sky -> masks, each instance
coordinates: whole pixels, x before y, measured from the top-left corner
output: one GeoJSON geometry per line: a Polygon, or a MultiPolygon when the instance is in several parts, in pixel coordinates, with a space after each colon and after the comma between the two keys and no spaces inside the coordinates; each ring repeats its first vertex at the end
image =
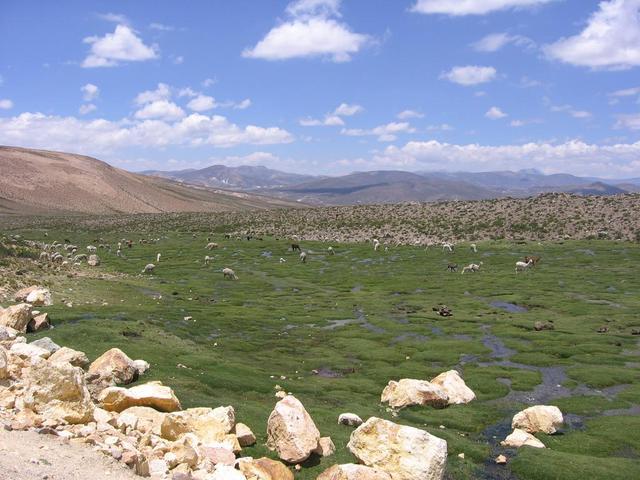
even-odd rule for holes
{"type": "Polygon", "coordinates": [[[0,144],[59,150],[93,156],[128,170],[201,168],[212,164],[261,165],[287,171],[315,174],[341,174],[362,170],[471,171],[537,169],[546,173],[564,172],[610,178],[640,177],[640,0],[193,0],[186,2],[150,0],[124,1],[67,0],[63,1],[3,0],[0,4],[0,144]]]}

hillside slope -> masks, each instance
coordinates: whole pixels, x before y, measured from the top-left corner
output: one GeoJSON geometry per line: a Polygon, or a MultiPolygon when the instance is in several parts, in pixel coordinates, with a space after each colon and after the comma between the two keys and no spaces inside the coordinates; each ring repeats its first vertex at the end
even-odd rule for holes
{"type": "Polygon", "coordinates": [[[293,206],[292,203],[263,196],[205,188],[188,187],[168,180],[131,173],[111,166],[94,158],[75,154],[13,147],[0,146],[0,214],[88,213],[99,214],[122,213],[147,213],[201,211],[222,211],[293,206]]]}

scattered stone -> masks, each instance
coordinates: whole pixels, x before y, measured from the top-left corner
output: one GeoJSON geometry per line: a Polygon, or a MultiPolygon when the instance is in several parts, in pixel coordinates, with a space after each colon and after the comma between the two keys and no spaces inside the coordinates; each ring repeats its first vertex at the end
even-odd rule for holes
{"type": "Polygon", "coordinates": [[[54,353],[49,358],[49,362],[66,362],[71,364],[71,365],[85,369],[89,365],[89,361],[85,353],[80,351],[77,351],[67,347],[62,347],[54,353]]]}
{"type": "Polygon", "coordinates": [[[461,404],[465,404],[473,401],[476,397],[475,393],[470,388],[469,389],[457,370],[451,370],[446,372],[442,373],[431,380],[431,383],[439,386],[448,397],[448,405],[461,404]]]}
{"type": "Polygon", "coordinates": [[[127,389],[122,387],[109,387],[103,390],[99,396],[99,401],[105,410],[120,412],[131,407],[151,407],[164,412],[172,412],[181,409],[179,401],[170,387],[165,386],[160,382],[150,382],[127,389]]]}
{"type": "Polygon", "coordinates": [[[362,463],[368,466],[378,468],[389,474],[393,480],[442,480],[447,458],[447,442],[422,430],[412,427],[399,425],[392,422],[375,417],[371,417],[353,432],[347,446],[351,453],[362,463]]]}
{"type": "Polygon", "coordinates": [[[435,408],[445,408],[449,403],[449,399],[446,393],[439,385],[433,384],[427,381],[410,379],[402,379],[399,381],[390,381],[383,391],[381,397],[382,403],[388,403],[393,408],[402,408],[414,405],[429,405],[435,408]]]}
{"type": "Polygon", "coordinates": [[[554,324],[553,323],[549,321],[545,322],[540,321],[536,321],[534,325],[534,330],[538,331],[549,330],[554,330],[555,328],[554,324]]]}
{"type": "Polygon", "coordinates": [[[357,427],[363,423],[363,420],[357,415],[353,413],[341,413],[338,418],[338,424],[357,427]]]}
{"type": "Polygon", "coordinates": [[[235,434],[241,447],[245,447],[253,445],[256,443],[256,438],[254,434],[248,426],[242,423],[237,423],[235,426],[235,434]]]}
{"type": "Polygon", "coordinates": [[[326,470],[317,477],[317,480],[392,480],[392,477],[387,473],[382,470],[361,465],[353,464],[344,464],[342,465],[335,465],[326,470]]]}
{"type": "Polygon", "coordinates": [[[508,460],[506,456],[501,454],[502,455],[498,455],[495,459],[495,463],[498,464],[502,465],[506,464],[508,460]]]}
{"type": "Polygon", "coordinates": [[[441,305],[439,306],[433,307],[432,310],[436,312],[439,315],[443,317],[449,317],[453,315],[452,310],[448,307],[445,305],[441,305]]]}
{"type": "Polygon", "coordinates": [[[563,417],[562,413],[558,407],[554,406],[536,405],[519,412],[513,417],[511,428],[517,429],[521,429],[529,433],[543,432],[547,434],[554,434],[563,424],[563,417]]]}
{"type": "Polygon", "coordinates": [[[268,420],[267,431],[267,447],[277,452],[279,458],[289,463],[298,463],[306,460],[318,445],[320,434],[314,422],[300,401],[292,395],[288,395],[277,403],[268,420]]]}
{"type": "Polygon", "coordinates": [[[0,311],[0,325],[12,328],[20,332],[25,333],[28,324],[31,319],[32,314],[31,313],[32,308],[30,304],[22,303],[21,304],[13,305],[0,311]]]}
{"type": "Polygon", "coordinates": [[[117,348],[112,348],[106,352],[91,364],[88,371],[89,374],[95,374],[102,378],[108,378],[112,380],[117,384],[128,384],[137,379],[138,372],[132,360],[121,350],[117,348]]]}
{"type": "Polygon", "coordinates": [[[545,448],[545,445],[539,440],[535,437],[524,430],[516,428],[505,440],[501,442],[501,445],[506,447],[519,448],[523,446],[529,446],[537,448],[545,448]]]}

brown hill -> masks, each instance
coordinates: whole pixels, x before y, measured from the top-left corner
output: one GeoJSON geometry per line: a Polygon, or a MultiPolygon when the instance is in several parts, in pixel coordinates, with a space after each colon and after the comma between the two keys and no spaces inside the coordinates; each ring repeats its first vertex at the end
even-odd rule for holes
{"type": "Polygon", "coordinates": [[[131,173],[111,166],[94,158],[81,155],[16,147],[0,146],[0,214],[88,213],[94,214],[227,211],[232,210],[258,209],[293,206],[291,202],[255,195],[209,188],[188,187],[169,180],[131,173]]]}

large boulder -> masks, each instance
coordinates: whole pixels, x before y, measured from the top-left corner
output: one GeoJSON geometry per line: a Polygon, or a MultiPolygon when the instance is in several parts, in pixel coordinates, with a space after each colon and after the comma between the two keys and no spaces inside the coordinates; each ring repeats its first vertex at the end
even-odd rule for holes
{"type": "Polygon", "coordinates": [[[523,446],[529,446],[537,448],[545,448],[545,446],[542,442],[532,435],[524,430],[516,428],[505,440],[501,442],[502,446],[514,448],[519,448],[523,446]]]}
{"type": "Polygon", "coordinates": [[[320,434],[314,422],[300,401],[292,395],[288,395],[277,403],[268,420],[267,433],[267,446],[272,450],[276,451],[280,459],[290,463],[300,463],[307,459],[317,447],[320,439],[320,434]]]}
{"type": "Polygon", "coordinates": [[[91,375],[97,375],[102,378],[112,379],[115,384],[129,384],[138,378],[138,372],[132,359],[127,356],[123,351],[117,348],[112,348],[106,352],[93,362],[89,367],[88,373],[91,375]]]}
{"type": "Polygon", "coordinates": [[[431,383],[440,387],[448,397],[448,405],[461,404],[465,404],[473,401],[476,397],[475,393],[465,384],[458,371],[454,370],[450,370],[442,373],[431,380],[431,383]]]}
{"type": "Polygon", "coordinates": [[[555,406],[536,405],[519,412],[513,417],[512,424],[512,428],[518,428],[530,433],[543,432],[547,434],[554,434],[563,424],[563,415],[559,408],[555,406]]]}
{"type": "Polygon", "coordinates": [[[27,326],[27,332],[35,333],[40,331],[49,329],[51,326],[48,313],[41,313],[34,316],[29,322],[27,326]]]}
{"type": "Polygon", "coordinates": [[[294,480],[294,476],[290,469],[285,465],[278,461],[264,457],[257,459],[240,459],[238,462],[239,469],[248,479],[257,480],[294,480]]]}
{"type": "Polygon", "coordinates": [[[351,453],[363,464],[383,470],[390,475],[393,480],[439,480],[443,478],[447,457],[447,442],[425,431],[412,427],[399,425],[373,416],[354,431],[347,446],[351,453]]]}
{"type": "Polygon", "coordinates": [[[244,474],[230,466],[224,465],[218,465],[212,475],[206,476],[207,480],[247,480],[244,474]]]}
{"type": "Polygon", "coordinates": [[[125,429],[129,426],[142,433],[152,433],[159,436],[161,435],[161,427],[167,413],[161,412],[149,407],[130,407],[119,413],[118,417],[116,419],[116,425],[121,429],[125,429]]]}
{"type": "Polygon", "coordinates": [[[23,302],[21,303],[27,302],[27,298],[31,292],[32,292],[41,288],[41,287],[35,285],[33,286],[25,287],[17,291],[14,295],[14,301],[19,302],[23,302]]]}
{"type": "Polygon", "coordinates": [[[344,464],[340,465],[335,465],[326,470],[318,476],[316,480],[392,480],[392,477],[387,473],[379,469],[355,464],[344,464]]]}
{"type": "MultiPolygon", "coordinates": [[[[233,411],[233,407],[220,407],[216,409],[202,407],[200,408],[193,408],[182,411],[167,414],[163,420],[161,427],[161,433],[163,438],[170,440],[177,440],[182,436],[188,433],[192,433],[196,435],[201,442],[205,444],[224,442],[228,435],[234,427],[228,419],[233,411]]],[[[234,412],[232,417],[236,418],[234,412]]]]}
{"type": "Polygon", "coordinates": [[[51,294],[49,290],[44,288],[37,288],[31,291],[30,291],[26,298],[26,302],[34,306],[48,306],[52,305],[52,301],[51,294]]]}
{"type": "Polygon", "coordinates": [[[25,385],[24,402],[25,406],[31,409],[46,419],[56,422],[65,422],[73,424],[85,423],[92,420],[94,407],[85,383],[82,370],[67,363],[53,363],[40,359],[34,359],[24,375],[23,381],[25,385]]]}
{"type": "Polygon", "coordinates": [[[62,347],[52,354],[49,358],[49,362],[66,362],[78,367],[85,369],[89,365],[89,361],[85,353],[80,351],[77,351],[67,347],[62,347]]]}
{"type": "Polygon", "coordinates": [[[32,316],[31,312],[32,308],[30,304],[23,303],[14,305],[0,311],[0,325],[12,328],[20,332],[25,332],[28,324],[32,316]]]}
{"type": "Polygon", "coordinates": [[[411,379],[402,379],[399,381],[390,381],[383,391],[380,399],[384,403],[388,402],[391,407],[396,408],[402,408],[414,405],[429,405],[435,408],[443,408],[448,405],[449,399],[446,393],[440,386],[427,381],[411,379]]]}
{"type": "Polygon", "coordinates": [[[61,347],[54,342],[48,337],[44,337],[30,343],[30,345],[36,346],[48,350],[52,355],[61,348],[61,347]]]}
{"type": "Polygon", "coordinates": [[[146,383],[129,388],[117,387],[108,387],[101,392],[98,398],[103,410],[120,412],[131,407],[150,407],[160,411],[169,412],[180,410],[181,406],[179,401],[170,387],[164,386],[160,381],[146,383]]]}
{"type": "Polygon", "coordinates": [[[20,357],[23,359],[41,358],[45,359],[50,357],[51,353],[50,351],[46,349],[33,344],[19,343],[15,343],[11,346],[10,351],[11,353],[20,357]]]}

